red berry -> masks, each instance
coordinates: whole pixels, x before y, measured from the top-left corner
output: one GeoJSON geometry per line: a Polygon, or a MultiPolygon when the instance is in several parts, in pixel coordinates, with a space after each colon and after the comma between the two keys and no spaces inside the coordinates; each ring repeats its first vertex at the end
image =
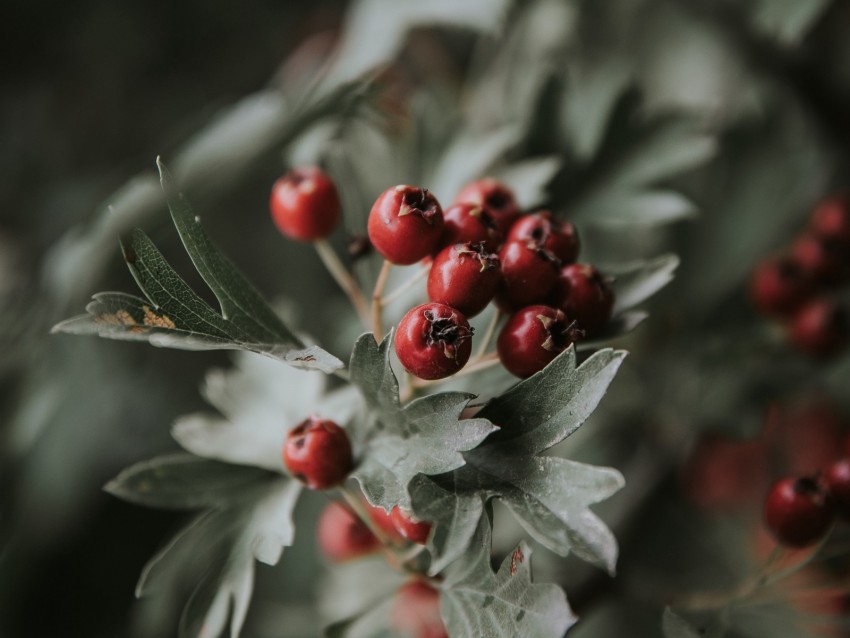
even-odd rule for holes
{"type": "Polygon", "coordinates": [[[809,355],[816,358],[826,358],[838,354],[847,344],[850,339],[850,314],[845,306],[830,298],[817,298],[804,305],[794,316],[790,327],[789,338],[796,348],[809,355]]]}
{"type": "Polygon", "coordinates": [[[845,246],[850,246],[850,195],[837,195],[821,201],[814,210],[810,222],[810,230],[819,236],[845,246]]]}
{"type": "Polygon", "coordinates": [[[497,349],[500,360],[507,370],[519,377],[526,377],[530,376],[543,368],[572,343],[582,336],[574,321],[568,319],[562,311],[543,305],[533,305],[522,309],[511,316],[501,331],[497,341],[497,349]]]}
{"type": "Polygon", "coordinates": [[[412,264],[431,254],[437,248],[443,229],[443,214],[440,205],[431,193],[425,189],[413,186],[399,185],[384,191],[373,205],[369,215],[367,227],[369,237],[376,250],[386,259],[393,264],[406,265],[412,264]]]}
{"type": "Polygon", "coordinates": [[[593,265],[577,263],[564,266],[561,270],[555,287],[553,305],[563,310],[568,316],[577,321],[579,327],[585,331],[585,336],[595,336],[611,318],[614,304],[614,293],[607,279],[593,265]]]}
{"type": "Polygon", "coordinates": [[[835,504],[837,512],[842,518],[846,519],[850,518],[850,458],[845,457],[831,464],[825,471],[823,475],[823,479],[831,498],[835,504]]]}
{"type": "Polygon", "coordinates": [[[824,535],[834,520],[834,507],[826,491],[815,478],[786,478],[779,481],[771,488],[765,503],[765,518],[768,528],[779,543],[794,547],[804,547],[813,543],[824,535]]]}
{"type": "Polygon", "coordinates": [[[491,252],[497,251],[502,242],[503,236],[498,227],[492,214],[484,207],[478,204],[470,203],[455,203],[444,211],[444,226],[443,233],[440,243],[441,247],[449,246],[457,243],[473,243],[484,242],[485,248],[491,252]]]}
{"type": "Polygon", "coordinates": [[[339,222],[341,210],[340,200],[335,186],[329,176],[320,169],[315,167],[296,168],[276,181],[271,189],[270,208],[273,220],[280,232],[290,238],[302,241],[312,241],[324,238],[332,232],[339,222]]]}
{"type": "Polygon", "coordinates": [[[571,223],[554,218],[550,211],[541,211],[537,213],[521,217],[513,224],[507,237],[507,241],[518,241],[527,243],[536,248],[541,248],[548,251],[564,264],[575,262],[579,254],[580,244],[577,228],[571,223]]]}
{"type": "Polygon", "coordinates": [[[457,309],[467,317],[474,316],[483,310],[494,296],[501,280],[501,270],[498,256],[490,253],[484,248],[482,243],[476,244],[465,243],[449,246],[440,251],[434,259],[429,275],[427,285],[428,296],[431,301],[447,305],[457,309]]]}
{"type": "Polygon", "coordinates": [[[793,312],[814,292],[814,282],[797,262],[785,256],[780,256],[767,259],[761,262],[753,272],[750,284],[750,295],[754,304],[760,312],[768,316],[784,317],[793,312]]]}
{"type": "Polygon", "coordinates": [[[827,283],[835,283],[846,279],[850,270],[850,248],[830,240],[807,233],[796,239],[790,250],[791,257],[810,278],[827,283]]]}
{"type": "Polygon", "coordinates": [[[471,353],[471,339],[473,331],[463,314],[451,307],[438,303],[430,303],[420,305],[408,311],[399,323],[395,339],[395,347],[398,358],[406,370],[419,378],[429,380],[445,378],[459,371],[467,362],[471,353]]]}
{"type": "Polygon", "coordinates": [[[283,448],[283,459],[287,468],[292,475],[312,489],[324,489],[338,485],[344,481],[353,467],[352,449],[346,431],[333,421],[321,419],[314,414],[289,432],[283,448]]]}
{"type": "Polygon", "coordinates": [[[439,592],[424,581],[416,580],[403,585],[397,592],[391,613],[391,622],[393,629],[401,635],[410,638],[448,638],[448,634],[440,614],[440,599],[439,592]]]}
{"type": "Polygon", "coordinates": [[[502,271],[502,283],[497,294],[497,303],[502,310],[508,312],[529,305],[543,302],[555,286],[558,275],[558,261],[549,253],[542,249],[529,246],[526,242],[509,241],[504,244],[499,253],[502,271]]]}
{"type": "Polygon", "coordinates": [[[391,511],[391,518],[394,525],[399,534],[411,542],[424,545],[426,543],[432,527],[431,523],[420,521],[411,512],[404,510],[397,506],[391,511]]]}
{"type": "Polygon", "coordinates": [[[381,544],[379,540],[370,530],[367,525],[347,508],[338,502],[331,502],[325,508],[319,518],[317,526],[317,538],[318,544],[324,555],[334,562],[342,562],[371,553],[377,550],[381,544]]]}
{"type": "Polygon", "coordinates": [[[456,203],[471,203],[486,207],[488,211],[493,217],[501,234],[506,236],[511,226],[519,215],[520,209],[516,201],[513,191],[503,183],[493,178],[483,178],[465,185],[455,199],[456,203]]]}

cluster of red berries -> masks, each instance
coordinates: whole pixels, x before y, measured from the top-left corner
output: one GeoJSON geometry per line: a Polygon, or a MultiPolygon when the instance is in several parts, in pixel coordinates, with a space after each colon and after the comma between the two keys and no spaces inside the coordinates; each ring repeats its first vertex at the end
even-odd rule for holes
{"type": "Polygon", "coordinates": [[[827,357],[835,355],[850,342],[850,311],[845,303],[830,293],[850,282],[850,195],[839,195],[822,200],[813,210],[806,231],[799,236],[785,252],[767,259],[758,265],[752,275],[750,290],[755,305],[765,315],[786,322],[789,341],[799,350],[813,357],[827,357]]]}
{"type": "Polygon", "coordinates": [[[497,349],[502,364],[516,376],[527,377],[540,370],[575,340],[597,334],[611,316],[615,297],[608,281],[592,265],[575,263],[581,246],[575,225],[556,219],[549,210],[522,215],[512,191],[499,181],[487,177],[466,185],[445,213],[432,193],[423,188],[402,185],[390,188],[379,196],[369,214],[368,233],[372,245],[389,263],[407,265],[422,260],[431,260],[427,291],[430,302],[409,310],[399,324],[395,341],[396,352],[405,370],[422,379],[441,379],[460,371],[470,358],[472,332],[468,320],[494,301],[501,312],[511,315],[498,336],[497,349]]]}

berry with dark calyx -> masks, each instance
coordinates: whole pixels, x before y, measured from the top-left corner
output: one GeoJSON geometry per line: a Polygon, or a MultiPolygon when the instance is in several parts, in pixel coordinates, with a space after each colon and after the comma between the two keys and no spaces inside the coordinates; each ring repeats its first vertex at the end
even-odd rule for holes
{"type": "Polygon", "coordinates": [[[493,217],[500,232],[505,236],[520,213],[520,209],[513,192],[507,185],[494,178],[483,178],[469,183],[463,187],[455,199],[456,203],[470,203],[484,206],[493,217]]]}
{"type": "Polygon", "coordinates": [[[508,371],[517,376],[525,378],[542,369],[571,344],[583,337],[583,332],[576,322],[570,319],[560,310],[544,305],[533,305],[522,309],[512,315],[501,330],[497,342],[497,350],[500,361],[508,371]]]}
{"type": "Polygon", "coordinates": [[[502,272],[502,281],[496,296],[497,305],[504,311],[508,312],[536,303],[542,303],[554,288],[558,277],[559,261],[543,248],[529,246],[526,242],[510,241],[504,244],[499,253],[502,272]]]}
{"type": "Polygon", "coordinates": [[[850,518],[850,458],[845,457],[831,464],[823,473],[823,480],[832,499],[836,508],[837,514],[846,520],[850,518]]]}
{"type": "Polygon", "coordinates": [[[392,628],[402,636],[409,638],[448,638],[448,634],[440,614],[440,596],[438,591],[423,580],[414,580],[405,584],[397,591],[391,612],[391,620],[392,628]]]}
{"type": "Polygon", "coordinates": [[[847,344],[850,339],[850,313],[845,305],[832,298],[825,297],[814,299],[798,310],[794,316],[789,328],[789,339],[797,349],[814,358],[827,358],[838,354],[847,344]]]}
{"type": "Polygon", "coordinates": [[[826,283],[836,283],[847,279],[850,268],[850,248],[831,240],[822,238],[810,233],[799,236],[792,245],[790,251],[790,256],[810,278],[826,283]]]}
{"type": "Polygon", "coordinates": [[[464,243],[446,247],[435,256],[428,278],[427,287],[428,296],[431,301],[447,305],[459,310],[467,318],[475,315],[482,311],[493,298],[501,281],[501,271],[499,258],[485,249],[483,244],[464,243]]]}
{"type": "Polygon", "coordinates": [[[400,185],[386,190],[377,198],[370,212],[367,227],[368,234],[373,246],[385,259],[394,264],[401,265],[412,264],[433,253],[439,243],[443,229],[443,212],[435,197],[426,189],[413,186],[400,185]]]}
{"type": "Polygon", "coordinates": [[[546,210],[520,217],[512,226],[507,237],[507,241],[516,241],[525,242],[535,247],[544,249],[551,253],[564,264],[576,262],[580,248],[580,243],[577,229],[572,223],[560,220],[554,217],[550,211],[546,210]]]}
{"type": "Polygon", "coordinates": [[[750,296],[757,309],[764,315],[775,317],[784,317],[794,312],[815,290],[814,281],[796,261],[786,256],[779,256],[766,259],[759,264],[753,272],[750,283],[750,296]]]}
{"type": "Polygon", "coordinates": [[[444,247],[459,243],[472,242],[470,243],[484,242],[485,248],[491,252],[497,251],[503,240],[503,235],[499,229],[493,216],[485,206],[472,203],[455,203],[444,211],[444,226],[440,246],[444,247]]]}
{"type": "Polygon", "coordinates": [[[314,414],[289,432],[285,441],[283,451],[284,464],[292,475],[312,489],[324,489],[341,484],[347,477],[353,467],[352,451],[349,439],[344,429],[331,420],[323,420],[314,414]]]}
{"type": "Polygon", "coordinates": [[[463,314],[454,308],[440,303],[430,303],[420,305],[408,311],[399,323],[395,339],[395,347],[398,358],[405,369],[416,377],[427,380],[442,379],[459,371],[467,362],[471,353],[471,340],[473,331],[463,314]]]}
{"type": "Polygon", "coordinates": [[[370,530],[367,525],[345,506],[335,501],[328,504],[320,515],[317,526],[317,538],[318,546],[326,557],[335,562],[342,562],[375,552],[381,545],[380,541],[370,530]]]}
{"type": "Polygon", "coordinates": [[[587,337],[596,336],[611,318],[614,304],[614,293],[608,279],[593,266],[589,264],[577,263],[564,266],[560,271],[553,295],[553,305],[564,311],[568,316],[577,321],[578,325],[585,331],[587,337]]]}
{"type": "Polygon", "coordinates": [[[400,535],[411,542],[424,545],[426,543],[432,527],[430,523],[416,519],[413,513],[396,506],[391,512],[391,518],[394,525],[400,535]]]}
{"type": "Polygon", "coordinates": [[[813,233],[822,238],[833,241],[846,247],[850,247],[850,194],[832,196],[823,200],[815,207],[810,220],[809,228],[813,233]]]}
{"type": "Polygon", "coordinates": [[[835,515],[834,505],[823,485],[816,478],[805,477],[801,478],[784,478],[773,485],[765,501],[765,520],[769,530],[780,544],[793,547],[805,547],[819,540],[827,531],[833,522],[835,515]]]}
{"type": "Polygon", "coordinates": [[[336,187],[328,175],[316,167],[304,167],[294,169],[276,181],[272,188],[270,200],[270,209],[273,221],[282,234],[293,239],[303,241],[314,241],[328,237],[339,223],[341,211],[341,206],[336,187]]]}

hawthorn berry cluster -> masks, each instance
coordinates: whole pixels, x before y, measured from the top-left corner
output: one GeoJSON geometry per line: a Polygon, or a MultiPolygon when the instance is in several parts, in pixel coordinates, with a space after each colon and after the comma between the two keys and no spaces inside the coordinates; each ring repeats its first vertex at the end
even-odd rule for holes
{"type": "Polygon", "coordinates": [[[833,357],[850,342],[850,309],[834,293],[850,282],[850,195],[835,195],[821,201],[813,210],[806,230],[798,236],[787,250],[760,263],[752,274],[750,292],[754,303],[761,313],[785,323],[789,340],[800,351],[816,358],[833,357]]]}

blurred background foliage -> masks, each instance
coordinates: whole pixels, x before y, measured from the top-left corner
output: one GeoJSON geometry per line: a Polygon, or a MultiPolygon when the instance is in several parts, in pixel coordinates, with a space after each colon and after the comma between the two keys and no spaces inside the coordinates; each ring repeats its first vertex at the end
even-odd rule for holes
{"type": "MultiPolygon", "coordinates": [[[[147,629],[132,595],[139,570],[185,517],[135,508],[101,492],[101,486],[127,464],[176,447],[168,432],[174,418],[204,406],[198,388],[205,369],[231,361],[226,354],[167,351],[132,344],[47,335],[52,324],[79,311],[96,290],[133,290],[116,242],[121,232],[142,225],[198,292],[204,293],[169,224],[152,161],[161,154],[202,214],[208,231],[257,286],[334,353],[346,360],[353,335],[338,318],[336,289],[309,247],[282,241],[266,213],[269,185],[294,163],[321,161],[338,180],[345,204],[347,232],[333,238],[338,248],[362,231],[370,202],[390,183],[420,181],[448,200],[466,179],[491,171],[517,186],[525,205],[546,205],[578,222],[594,262],[621,263],[675,251],[682,261],[675,283],[650,303],[651,318],[621,343],[633,353],[591,423],[563,446],[565,455],[622,469],[628,487],[599,510],[622,542],[616,581],[574,562],[536,553],[537,579],[562,583],[582,621],[573,632],[578,636],[659,635],[663,606],[677,603],[676,592],[730,587],[760,558],[755,548],[762,494],[719,509],[686,479],[691,458],[709,436],[758,439],[770,408],[782,416],[815,402],[837,413],[848,410],[848,357],[817,365],[790,351],[777,329],[753,313],[745,294],[752,265],[789,242],[819,197],[847,187],[850,97],[850,4],[842,0],[580,0],[400,2],[389,0],[222,3],[82,0],[71,4],[11,1],[0,7],[0,51],[4,60],[0,111],[0,635],[65,636],[169,635],[180,606],[160,608],[167,619],[147,629]]],[[[291,552],[276,569],[260,567],[247,636],[316,636],[329,601],[364,572],[339,573],[329,585],[308,533],[322,500],[306,500],[296,513],[303,552],[291,552]]],[[[799,615],[813,612],[793,606],[788,623],[770,614],[727,621],[735,636],[800,636],[799,615]]],[[[751,463],[737,460],[724,475],[751,463]]]]}

